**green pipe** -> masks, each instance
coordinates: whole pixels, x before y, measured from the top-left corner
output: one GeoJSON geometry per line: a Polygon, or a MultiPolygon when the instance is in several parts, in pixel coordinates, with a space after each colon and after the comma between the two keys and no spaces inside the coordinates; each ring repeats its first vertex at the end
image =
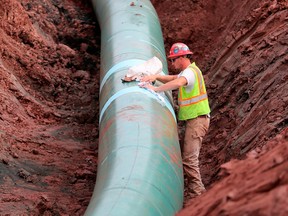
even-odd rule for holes
{"type": "Polygon", "coordinates": [[[100,110],[99,125],[100,136],[99,141],[97,178],[93,194],[85,213],[86,216],[102,216],[106,215],[113,216],[135,215],[136,216],[173,215],[182,208],[183,200],[183,176],[181,154],[179,145],[176,120],[172,105],[168,95],[162,101],[154,94],[137,86],[137,82],[124,83],[120,82],[130,67],[146,61],[154,56],[158,57],[163,63],[163,74],[168,73],[162,32],[158,17],[150,1],[146,0],[131,1],[125,0],[91,0],[101,29],[100,110]]]}

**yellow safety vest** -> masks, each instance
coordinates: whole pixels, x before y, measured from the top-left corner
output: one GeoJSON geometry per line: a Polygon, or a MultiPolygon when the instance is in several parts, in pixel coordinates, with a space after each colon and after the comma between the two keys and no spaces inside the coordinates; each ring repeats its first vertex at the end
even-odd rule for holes
{"type": "Polygon", "coordinates": [[[179,88],[178,97],[178,104],[180,108],[179,107],[178,118],[180,120],[186,120],[195,118],[202,115],[206,115],[210,113],[210,109],[205,85],[202,73],[198,67],[196,65],[194,61],[192,64],[188,66],[193,72],[195,76],[195,81],[193,89],[189,92],[187,92],[185,87],[181,87],[179,88]]]}

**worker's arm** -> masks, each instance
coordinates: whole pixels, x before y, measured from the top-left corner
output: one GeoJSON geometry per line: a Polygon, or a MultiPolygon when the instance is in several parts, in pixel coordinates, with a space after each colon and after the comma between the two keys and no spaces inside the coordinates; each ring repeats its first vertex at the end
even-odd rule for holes
{"type": "Polygon", "coordinates": [[[153,82],[157,80],[158,81],[163,82],[161,83],[166,83],[171,81],[177,79],[178,76],[176,75],[163,75],[155,74],[157,75],[152,75],[146,76],[142,78],[141,79],[142,82],[153,82]]]}
{"type": "Polygon", "coordinates": [[[187,81],[185,77],[181,76],[180,77],[175,79],[160,86],[156,87],[149,84],[142,86],[140,86],[148,89],[150,89],[156,92],[160,92],[172,90],[178,89],[179,87],[187,85],[187,81]]]}

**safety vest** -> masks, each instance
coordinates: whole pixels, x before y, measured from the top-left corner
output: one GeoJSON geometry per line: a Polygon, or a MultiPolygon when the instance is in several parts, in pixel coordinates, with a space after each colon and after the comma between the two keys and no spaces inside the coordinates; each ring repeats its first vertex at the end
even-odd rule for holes
{"type": "Polygon", "coordinates": [[[195,118],[202,115],[206,115],[210,113],[210,109],[205,85],[202,73],[198,67],[196,65],[194,61],[192,64],[188,66],[193,72],[195,76],[195,81],[193,89],[189,92],[187,92],[185,87],[181,87],[179,88],[178,97],[178,101],[179,109],[178,116],[179,120],[186,120],[195,118]]]}

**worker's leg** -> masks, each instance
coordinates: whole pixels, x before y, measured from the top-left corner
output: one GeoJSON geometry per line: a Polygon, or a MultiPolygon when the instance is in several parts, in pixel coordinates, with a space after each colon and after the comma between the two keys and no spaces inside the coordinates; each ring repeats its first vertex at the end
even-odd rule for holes
{"type": "Polygon", "coordinates": [[[200,195],[205,189],[204,185],[203,185],[200,173],[199,164],[199,155],[202,142],[203,138],[207,132],[209,127],[210,119],[207,117],[200,117],[193,119],[186,121],[186,128],[184,141],[183,152],[183,165],[184,171],[188,177],[189,184],[189,189],[192,193],[196,195],[200,195]]]}

